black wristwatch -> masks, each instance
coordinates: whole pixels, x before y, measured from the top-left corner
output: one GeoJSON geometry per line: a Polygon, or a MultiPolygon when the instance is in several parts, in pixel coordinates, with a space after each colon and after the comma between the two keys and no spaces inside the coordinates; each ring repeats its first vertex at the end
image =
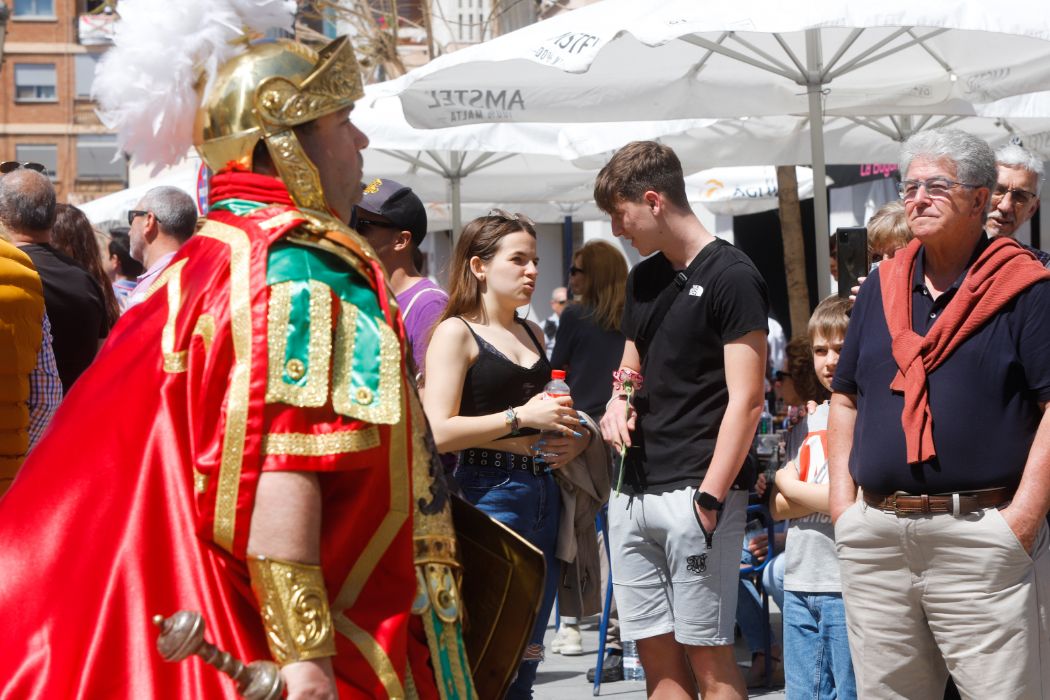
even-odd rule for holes
{"type": "Polygon", "coordinates": [[[722,510],[724,504],[711,494],[703,491],[697,490],[694,496],[694,502],[702,509],[718,512],[722,510]]]}

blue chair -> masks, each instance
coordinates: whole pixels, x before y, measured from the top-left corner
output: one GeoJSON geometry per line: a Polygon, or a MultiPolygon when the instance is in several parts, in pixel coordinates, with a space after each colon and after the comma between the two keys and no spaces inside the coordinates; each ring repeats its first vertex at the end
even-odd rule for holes
{"type": "Polygon", "coordinates": [[[775,531],[775,523],[767,508],[762,504],[748,505],[747,512],[747,520],[756,518],[762,521],[766,529],[769,548],[767,555],[760,565],[740,567],[740,577],[749,577],[757,574],[756,583],[762,602],[763,613],[766,623],[763,630],[763,635],[765,666],[764,670],[766,687],[771,686],[773,669],[771,628],[769,622],[770,615],[769,606],[769,596],[762,583],[762,578],[761,574],[773,559],[773,546],[775,531]]]}
{"type": "Polygon", "coordinates": [[[606,637],[611,609],[611,604],[613,592],[613,577],[609,547],[608,525],[607,520],[609,507],[605,504],[599,512],[597,519],[597,526],[603,534],[603,541],[609,563],[609,573],[607,581],[603,610],[599,628],[599,643],[593,689],[593,697],[600,694],[601,679],[606,653],[606,637]]]}

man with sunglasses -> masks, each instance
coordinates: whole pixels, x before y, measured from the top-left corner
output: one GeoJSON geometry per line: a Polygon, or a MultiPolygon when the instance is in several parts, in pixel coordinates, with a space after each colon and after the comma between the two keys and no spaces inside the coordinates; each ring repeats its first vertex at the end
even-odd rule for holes
{"type": "Polygon", "coordinates": [[[182,246],[193,234],[196,226],[198,210],[194,199],[178,187],[160,186],[149,190],[134,209],[128,212],[130,255],[144,266],[146,271],[136,279],[136,286],[129,296],[126,309],[144,301],[150,287],[162,273],[182,246]]]}
{"type": "Polygon", "coordinates": [[[417,261],[421,256],[419,248],[427,233],[427,215],[423,204],[412,189],[393,180],[376,178],[364,186],[361,202],[355,207],[352,225],[372,246],[387,272],[389,284],[394,291],[411,348],[417,380],[423,373],[425,356],[432,328],[443,312],[448,300],[448,292],[419,272],[417,261]]]}
{"type": "MultiPolygon", "coordinates": [[[[1018,145],[1009,144],[997,150],[995,155],[998,175],[997,182],[991,196],[991,210],[988,216],[987,229],[990,236],[1002,236],[1015,238],[1017,230],[1037,212],[1040,204],[1039,190],[1043,179],[1044,166],[1041,158],[1018,145]]],[[[1032,253],[1045,266],[1050,267],[1050,253],[1022,243],[1022,247],[1032,253]]]]}
{"type": "Polygon", "coordinates": [[[1050,273],[1014,241],[1005,237],[990,239],[984,229],[997,178],[995,155],[987,143],[959,130],[920,131],[902,145],[900,190],[913,240],[874,271],[859,291],[832,386],[829,438],[830,511],[834,522],[858,697],[940,698],[950,672],[963,698],[1043,698],[1050,687],[1050,628],[1042,608],[1050,597],[1050,536],[1045,518],[1050,502],[1050,359],[1050,273]]]}

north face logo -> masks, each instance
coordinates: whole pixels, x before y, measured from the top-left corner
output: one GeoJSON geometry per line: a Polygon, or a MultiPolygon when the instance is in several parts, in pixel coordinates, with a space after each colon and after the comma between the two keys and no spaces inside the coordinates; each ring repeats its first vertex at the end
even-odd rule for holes
{"type": "Polygon", "coordinates": [[[706,554],[701,554],[699,555],[692,555],[687,557],[687,569],[691,572],[697,574],[704,573],[706,570],[706,554]]]}
{"type": "Polygon", "coordinates": [[[690,296],[700,297],[703,293],[704,289],[702,285],[692,285],[689,291],[690,296]]]}

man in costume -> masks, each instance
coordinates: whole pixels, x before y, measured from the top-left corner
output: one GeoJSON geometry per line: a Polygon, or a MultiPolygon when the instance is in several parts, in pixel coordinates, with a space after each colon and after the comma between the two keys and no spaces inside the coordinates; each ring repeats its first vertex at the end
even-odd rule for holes
{"type": "Polygon", "coordinates": [[[157,655],[151,616],[186,609],[202,612],[209,640],[244,661],[273,658],[280,664],[290,698],[474,698],[460,630],[457,551],[445,486],[428,450],[423,414],[407,376],[403,327],[374,253],[345,223],[360,192],[361,155],[368,141],[347,117],[363,90],[353,50],[344,36],[318,52],[286,40],[252,45],[197,83],[205,94],[196,119],[194,142],[213,175],[207,221],[173,258],[144,301],[125,315],[96,362],[76,384],[0,506],[0,603],[5,611],[5,651],[0,662],[6,697],[235,698],[234,684],[197,659],[168,664],[157,655]],[[106,396],[123,402],[125,420],[102,430],[88,418],[106,396]]]}

